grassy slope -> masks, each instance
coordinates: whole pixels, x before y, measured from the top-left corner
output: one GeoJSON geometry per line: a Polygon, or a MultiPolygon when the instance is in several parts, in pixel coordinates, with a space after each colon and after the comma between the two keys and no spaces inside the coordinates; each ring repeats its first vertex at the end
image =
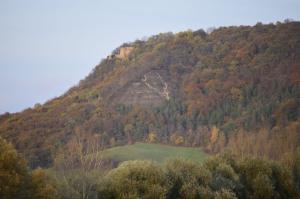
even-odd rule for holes
{"type": "Polygon", "coordinates": [[[117,161],[136,160],[152,160],[157,162],[160,164],[164,163],[165,160],[176,157],[181,157],[193,160],[200,163],[208,156],[198,148],[184,147],[178,147],[159,144],[137,143],[136,144],[117,147],[111,148],[104,151],[104,158],[110,158],[117,161]]]}

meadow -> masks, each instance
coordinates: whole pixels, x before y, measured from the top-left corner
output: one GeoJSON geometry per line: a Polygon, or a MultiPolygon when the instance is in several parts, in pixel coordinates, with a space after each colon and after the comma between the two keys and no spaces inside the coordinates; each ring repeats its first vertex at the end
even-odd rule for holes
{"type": "Polygon", "coordinates": [[[130,160],[150,160],[158,163],[159,164],[164,164],[166,160],[172,158],[176,158],[180,157],[192,160],[196,162],[201,163],[209,156],[203,152],[200,148],[174,146],[159,144],[141,143],[139,142],[132,145],[128,145],[115,147],[104,150],[103,153],[104,158],[112,159],[113,160],[119,162],[130,160]]]}

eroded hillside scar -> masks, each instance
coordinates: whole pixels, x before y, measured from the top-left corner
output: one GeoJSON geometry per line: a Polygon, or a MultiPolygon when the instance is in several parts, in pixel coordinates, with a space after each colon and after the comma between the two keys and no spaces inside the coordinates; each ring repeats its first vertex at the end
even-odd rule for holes
{"type": "Polygon", "coordinates": [[[159,88],[156,88],[149,83],[147,78],[147,74],[145,74],[143,79],[142,80],[147,87],[155,92],[164,98],[166,98],[168,101],[170,98],[169,96],[168,85],[163,79],[158,72],[155,72],[155,73],[158,78],[159,82],[156,83],[163,85],[162,91],[161,92],[159,88]]]}

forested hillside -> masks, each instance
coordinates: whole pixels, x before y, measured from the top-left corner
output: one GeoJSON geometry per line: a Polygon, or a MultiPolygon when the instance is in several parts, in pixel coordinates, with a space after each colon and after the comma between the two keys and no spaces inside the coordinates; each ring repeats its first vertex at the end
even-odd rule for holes
{"type": "Polygon", "coordinates": [[[299,150],[300,144],[300,26],[300,22],[278,23],[265,25],[258,23],[254,26],[221,27],[208,34],[202,30],[158,34],[147,39],[124,44],[118,48],[109,56],[101,61],[87,77],[63,95],[45,103],[14,114],[5,114],[0,117],[0,136],[13,143],[18,151],[24,154],[32,167],[52,165],[53,160],[74,136],[78,134],[99,139],[103,147],[131,144],[137,141],[201,147],[210,153],[218,153],[226,148],[239,155],[248,154],[256,156],[264,156],[274,159],[281,159],[284,154],[291,154],[299,150]]]}

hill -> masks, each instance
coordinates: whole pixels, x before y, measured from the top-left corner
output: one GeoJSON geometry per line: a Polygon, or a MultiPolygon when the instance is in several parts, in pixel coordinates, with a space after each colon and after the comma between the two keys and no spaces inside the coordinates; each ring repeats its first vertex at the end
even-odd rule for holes
{"type": "Polygon", "coordinates": [[[201,163],[206,159],[207,155],[197,148],[185,147],[178,147],[159,144],[140,143],[136,143],[132,145],[119,146],[107,149],[103,151],[103,156],[116,162],[121,162],[129,160],[147,160],[154,161],[160,164],[166,163],[166,160],[173,158],[178,158],[178,157],[192,160],[196,162],[201,163]]]}
{"type": "Polygon", "coordinates": [[[121,45],[109,56],[101,61],[87,77],[63,95],[45,103],[15,114],[5,114],[0,117],[0,135],[14,144],[16,148],[29,160],[31,167],[51,165],[54,158],[76,134],[100,137],[103,147],[110,147],[128,144],[138,141],[154,140],[160,143],[182,146],[201,146],[209,153],[217,153],[227,148],[239,154],[250,154],[279,160],[284,154],[299,151],[299,141],[300,123],[299,119],[300,91],[300,22],[281,23],[263,25],[259,23],[254,26],[221,27],[208,34],[202,30],[160,34],[151,37],[145,41],[141,40],[121,45]]]}

